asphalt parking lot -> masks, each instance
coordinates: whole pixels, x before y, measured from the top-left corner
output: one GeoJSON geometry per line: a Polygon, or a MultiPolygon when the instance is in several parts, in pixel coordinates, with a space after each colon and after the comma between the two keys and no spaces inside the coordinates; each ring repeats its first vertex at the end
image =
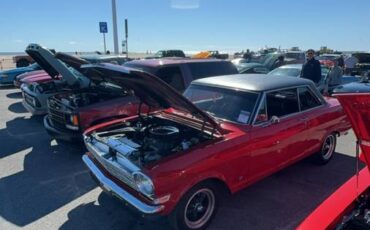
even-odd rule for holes
{"type": "MultiPolygon", "coordinates": [[[[86,168],[82,162],[81,157],[85,150],[83,146],[73,146],[51,140],[45,131],[42,122],[42,117],[31,117],[23,107],[21,103],[21,95],[19,90],[2,88],[0,92],[0,229],[129,229],[133,230],[156,229],[169,229],[163,220],[153,222],[144,220],[130,213],[118,200],[103,193],[90,177],[86,168]]],[[[313,165],[310,160],[304,160],[259,182],[227,199],[221,206],[209,229],[213,230],[230,229],[293,229],[319,204],[340,185],[355,173],[354,144],[354,136],[352,132],[347,135],[338,139],[337,153],[329,164],[324,166],[313,165]]]]}

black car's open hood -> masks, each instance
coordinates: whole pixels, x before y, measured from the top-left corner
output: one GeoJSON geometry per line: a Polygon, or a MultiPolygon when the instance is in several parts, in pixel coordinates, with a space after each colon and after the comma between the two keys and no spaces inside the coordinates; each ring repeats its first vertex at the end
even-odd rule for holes
{"type": "Polygon", "coordinates": [[[158,108],[159,107],[164,109],[171,108],[181,111],[189,115],[191,115],[203,121],[209,127],[213,128],[215,132],[222,133],[222,128],[207,114],[198,108],[191,102],[170,86],[155,76],[145,72],[121,66],[110,64],[88,64],[81,67],[85,70],[84,72],[88,75],[90,79],[100,79],[118,85],[126,90],[133,90],[136,97],[139,97],[142,102],[150,106],[158,108]]]}
{"type": "Polygon", "coordinates": [[[69,85],[76,85],[77,82],[78,84],[78,77],[69,70],[68,67],[55,57],[55,55],[49,50],[37,44],[32,44],[28,45],[25,52],[35,60],[53,79],[60,74],[67,83],[69,85]]]}
{"type": "Polygon", "coordinates": [[[58,52],[55,54],[55,58],[56,58],[67,64],[67,65],[72,67],[77,70],[77,71],[82,72],[82,70],[81,66],[87,64],[91,63],[90,62],[78,57],[73,56],[62,52],[58,52]]]}

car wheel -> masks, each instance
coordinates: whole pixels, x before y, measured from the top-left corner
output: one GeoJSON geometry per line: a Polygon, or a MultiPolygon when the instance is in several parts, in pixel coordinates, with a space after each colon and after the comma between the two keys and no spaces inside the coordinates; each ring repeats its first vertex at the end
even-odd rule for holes
{"type": "Polygon", "coordinates": [[[170,223],[174,229],[181,230],[198,230],[205,229],[210,223],[216,213],[218,206],[218,195],[217,187],[210,183],[203,183],[194,187],[186,193],[169,217],[170,223]]]}
{"type": "Polygon", "coordinates": [[[319,153],[316,154],[316,159],[317,163],[321,164],[325,164],[329,162],[333,155],[335,151],[336,145],[336,135],[333,133],[332,133],[325,138],[319,153]]]}

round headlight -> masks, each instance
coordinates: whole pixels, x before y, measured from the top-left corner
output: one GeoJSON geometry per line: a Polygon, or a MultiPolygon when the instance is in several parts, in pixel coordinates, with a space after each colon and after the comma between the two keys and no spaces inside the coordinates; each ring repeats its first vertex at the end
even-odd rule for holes
{"type": "Polygon", "coordinates": [[[150,178],[139,172],[136,172],[133,174],[133,178],[140,192],[149,197],[153,197],[154,193],[154,186],[150,178]]]}

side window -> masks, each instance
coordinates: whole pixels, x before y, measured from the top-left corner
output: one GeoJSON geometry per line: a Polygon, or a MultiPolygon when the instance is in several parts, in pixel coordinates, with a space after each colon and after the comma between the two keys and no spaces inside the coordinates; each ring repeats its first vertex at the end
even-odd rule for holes
{"type": "Polygon", "coordinates": [[[321,105],[322,104],[319,100],[308,87],[302,87],[298,89],[299,95],[300,105],[301,111],[302,111],[316,107],[321,105]]]}
{"type": "Polygon", "coordinates": [[[299,107],[298,103],[297,90],[296,88],[293,89],[281,90],[268,93],[266,95],[267,113],[269,121],[273,115],[274,116],[280,117],[298,112],[299,112],[299,107]]]}
{"type": "Polygon", "coordinates": [[[158,70],[155,75],[177,90],[181,92],[184,91],[185,88],[183,78],[181,71],[179,67],[165,67],[158,70]]]}

